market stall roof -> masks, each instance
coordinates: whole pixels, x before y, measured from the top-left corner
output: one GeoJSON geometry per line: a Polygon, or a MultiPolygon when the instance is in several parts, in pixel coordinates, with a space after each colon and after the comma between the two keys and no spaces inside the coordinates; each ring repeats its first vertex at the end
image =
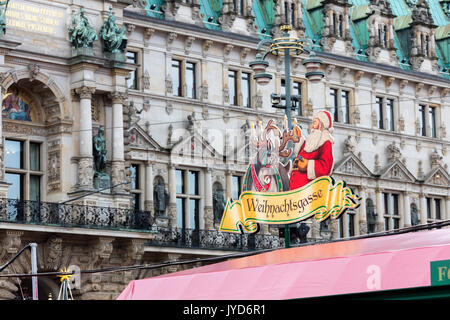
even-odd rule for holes
{"type": "Polygon", "coordinates": [[[241,300],[252,300],[291,299],[408,288],[430,286],[431,280],[430,263],[436,261],[450,260],[450,228],[428,231],[419,231],[387,236],[367,238],[310,245],[272,251],[151,278],[131,281],[117,299],[121,300],[241,300]]]}

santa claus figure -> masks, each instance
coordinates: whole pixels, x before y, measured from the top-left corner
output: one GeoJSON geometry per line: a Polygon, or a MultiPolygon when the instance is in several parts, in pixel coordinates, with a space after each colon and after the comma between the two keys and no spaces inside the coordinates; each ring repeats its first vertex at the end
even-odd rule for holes
{"type": "Polygon", "coordinates": [[[294,152],[298,155],[294,161],[289,184],[289,190],[293,190],[301,187],[320,176],[327,176],[331,174],[334,162],[333,149],[334,140],[331,134],[332,130],[332,119],[331,114],[327,111],[320,111],[313,117],[313,121],[311,127],[311,132],[306,139],[302,136],[294,148],[294,152]]]}

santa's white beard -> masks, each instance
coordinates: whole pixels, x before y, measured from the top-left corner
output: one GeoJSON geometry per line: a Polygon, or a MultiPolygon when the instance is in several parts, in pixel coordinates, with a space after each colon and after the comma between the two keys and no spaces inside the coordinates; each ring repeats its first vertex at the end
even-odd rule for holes
{"type": "Polygon", "coordinates": [[[323,141],[322,142],[323,131],[322,131],[318,129],[311,129],[311,132],[305,140],[305,144],[304,151],[309,152],[307,153],[312,152],[318,149],[321,145],[323,141]]]}

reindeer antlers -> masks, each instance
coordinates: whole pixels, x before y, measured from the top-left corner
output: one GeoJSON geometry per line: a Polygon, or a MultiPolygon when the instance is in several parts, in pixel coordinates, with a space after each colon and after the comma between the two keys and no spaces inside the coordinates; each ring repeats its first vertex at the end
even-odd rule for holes
{"type": "Polygon", "coordinates": [[[284,150],[286,146],[289,141],[293,141],[295,143],[300,142],[301,132],[300,128],[296,125],[295,124],[293,129],[289,131],[286,128],[283,133],[282,138],[282,142],[279,148],[279,155],[286,158],[291,156],[292,152],[292,148],[288,150],[284,150]]]}

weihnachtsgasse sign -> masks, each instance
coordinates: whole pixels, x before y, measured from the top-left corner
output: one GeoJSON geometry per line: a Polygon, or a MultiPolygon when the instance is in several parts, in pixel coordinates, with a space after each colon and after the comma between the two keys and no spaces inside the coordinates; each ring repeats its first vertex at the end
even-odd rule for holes
{"type": "Polygon", "coordinates": [[[329,218],[337,220],[347,209],[356,209],[359,205],[360,197],[343,181],[336,181],[330,176],[334,165],[332,126],[332,118],[328,111],[320,111],[314,116],[310,134],[305,138],[295,122],[292,130],[288,130],[286,124],[283,132],[274,125],[271,119],[263,130],[260,123],[260,135],[255,135],[253,124],[251,128],[252,137],[251,141],[256,153],[248,167],[243,186],[243,191],[238,200],[232,202],[228,200],[224,210],[219,230],[227,232],[240,233],[240,224],[246,232],[252,233],[258,231],[257,224],[289,224],[298,222],[312,217],[319,222],[329,218]],[[295,156],[293,163],[291,155],[295,156]],[[286,149],[290,142],[291,147],[286,149]]]}

